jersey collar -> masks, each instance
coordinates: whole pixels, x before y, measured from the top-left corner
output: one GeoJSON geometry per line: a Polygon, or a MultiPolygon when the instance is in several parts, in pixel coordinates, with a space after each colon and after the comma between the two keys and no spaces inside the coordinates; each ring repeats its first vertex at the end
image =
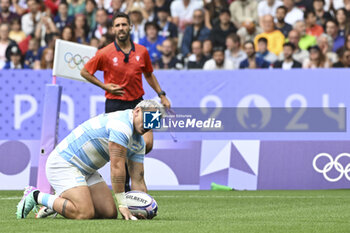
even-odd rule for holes
{"type": "MultiPolygon", "coordinates": [[[[121,49],[117,43],[116,44],[116,40],[114,40],[114,44],[116,48],[117,51],[120,51],[124,53],[125,54],[121,49]]],[[[135,46],[132,40],[130,40],[131,44],[131,48],[130,52],[133,51],[135,52],[135,46]]]]}

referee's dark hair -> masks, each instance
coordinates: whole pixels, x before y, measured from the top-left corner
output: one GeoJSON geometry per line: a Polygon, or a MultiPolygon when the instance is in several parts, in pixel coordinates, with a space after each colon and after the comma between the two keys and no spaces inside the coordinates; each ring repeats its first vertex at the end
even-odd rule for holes
{"type": "Polygon", "coordinates": [[[118,12],[116,13],[115,13],[112,19],[113,26],[114,26],[114,22],[116,18],[126,18],[129,25],[131,25],[129,16],[127,16],[129,15],[122,12],[118,12]]]}

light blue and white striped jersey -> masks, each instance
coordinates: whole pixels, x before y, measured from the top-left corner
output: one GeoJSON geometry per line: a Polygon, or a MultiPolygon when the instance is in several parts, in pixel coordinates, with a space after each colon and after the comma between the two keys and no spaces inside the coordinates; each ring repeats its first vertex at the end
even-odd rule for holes
{"type": "Polygon", "coordinates": [[[77,167],[85,175],[91,174],[106,164],[110,160],[108,146],[108,142],[111,141],[121,145],[127,148],[127,158],[133,161],[143,163],[145,151],[145,143],[142,136],[136,133],[133,133],[133,117],[132,110],[126,110],[124,111],[119,111],[106,114],[102,114],[84,122],[72,131],[66,138],[62,140],[56,148],[56,150],[64,159],[77,167]]]}

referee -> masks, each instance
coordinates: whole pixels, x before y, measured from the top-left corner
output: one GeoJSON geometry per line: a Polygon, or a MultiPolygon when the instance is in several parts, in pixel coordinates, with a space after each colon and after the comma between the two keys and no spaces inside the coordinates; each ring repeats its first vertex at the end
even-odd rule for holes
{"type": "MultiPolygon", "coordinates": [[[[163,105],[167,108],[170,108],[170,103],[166,96],[166,94],[161,88],[156,78],[153,73],[153,69],[150,57],[146,48],[142,45],[136,44],[131,41],[130,34],[131,27],[130,20],[127,14],[119,12],[113,16],[113,29],[116,37],[115,41],[103,48],[97,51],[96,55],[92,58],[88,62],[81,71],[81,76],[96,85],[105,90],[106,101],[105,104],[105,113],[134,108],[143,98],[144,92],[142,84],[142,72],[147,82],[159,96],[163,105]],[[104,71],[104,84],[93,75],[98,70],[104,71]]],[[[143,135],[146,145],[146,153],[150,152],[153,146],[153,133],[150,131],[143,135]]],[[[129,180],[129,175],[127,171],[125,191],[130,191],[129,180]]]]}

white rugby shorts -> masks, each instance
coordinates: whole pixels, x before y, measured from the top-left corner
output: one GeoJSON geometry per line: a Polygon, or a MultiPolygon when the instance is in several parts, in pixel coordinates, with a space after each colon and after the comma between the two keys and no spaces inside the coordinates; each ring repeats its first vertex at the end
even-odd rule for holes
{"type": "Polygon", "coordinates": [[[54,189],[57,195],[61,194],[65,191],[75,187],[82,186],[91,186],[101,182],[105,182],[101,175],[97,171],[90,175],[83,175],[79,169],[72,164],[68,162],[61,157],[56,150],[54,150],[49,156],[47,160],[46,167],[46,175],[48,180],[50,184],[54,189]]]}

